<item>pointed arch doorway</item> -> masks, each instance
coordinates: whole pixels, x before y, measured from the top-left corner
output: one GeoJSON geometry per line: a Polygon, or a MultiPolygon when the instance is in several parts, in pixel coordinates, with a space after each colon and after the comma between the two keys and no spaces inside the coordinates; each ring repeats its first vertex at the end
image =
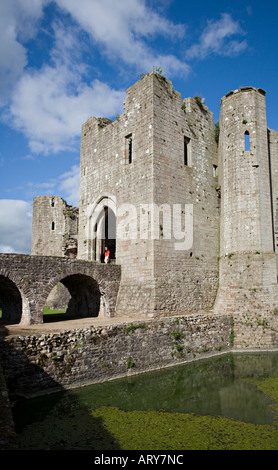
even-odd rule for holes
{"type": "Polygon", "coordinates": [[[104,262],[104,257],[105,247],[107,247],[110,252],[110,262],[115,263],[116,261],[116,206],[114,201],[107,197],[103,197],[97,203],[91,215],[91,221],[90,223],[91,233],[90,237],[91,241],[91,260],[99,262],[104,262]]]}

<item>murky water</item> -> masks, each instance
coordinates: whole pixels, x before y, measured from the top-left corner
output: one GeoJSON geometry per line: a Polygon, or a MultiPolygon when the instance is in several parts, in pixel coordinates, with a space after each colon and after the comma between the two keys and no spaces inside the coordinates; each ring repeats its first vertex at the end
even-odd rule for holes
{"type": "MultiPolygon", "coordinates": [[[[71,391],[59,393],[18,403],[14,408],[14,418],[19,439],[19,445],[25,448],[43,448],[43,441],[47,449],[48,435],[57,434],[56,439],[61,442],[66,442],[68,432],[75,432],[75,440],[81,427],[84,437],[84,429],[90,425],[89,418],[90,411],[104,406],[115,407],[125,412],[134,410],[149,411],[162,411],[168,413],[192,413],[202,416],[206,415],[221,416],[244,422],[259,425],[269,424],[273,425],[275,416],[271,406],[273,402],[268,396],[258,390],[254,382],[269,377],[278,377],[278,353],[264,353],[260,354],[230,354],[163,370],[90,386],[71,391]],[[35,436],[41,435],[37,445],[35,436]]],[[[81,448],[86,448],[83,441],[81,448]]]]}

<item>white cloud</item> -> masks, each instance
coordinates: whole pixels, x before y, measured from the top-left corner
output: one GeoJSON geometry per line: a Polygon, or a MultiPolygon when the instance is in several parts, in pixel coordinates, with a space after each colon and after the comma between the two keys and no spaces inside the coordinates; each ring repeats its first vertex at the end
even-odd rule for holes
{"type": "Polygon", "coordinates": [[[21,253],[26,254],[30,253],[31,249],[32,218],[32,208],[30,204],[21,200],[12,200],[2,199],[0,202],[0,218],[1,222],[0,229],[0,252],[11,253],[21,253]]]}
{"type": "MultiPolygon", "coordinates": [[[[155,52],[151,47],[151,39],[165,37],[172,41],[181,40],[185,33],[185,26],[173,23],[150,8],[144,0],[60,0],[53,2],[61,9],[52,26],[51,32],[54,45],[50,53],[51,62],[46,63],[39,69],[27,67],[27,53],[20,41],[21,37],[34,38],[38,27],[38,21],[43,15],[43,8],[51,0],[11,0],[0,4],[0,10],[3,14],[2,20],[0,14],[0,40],[0,65],[0,92],[2,87],[2,96],[8,97],[7,87],[11,92],[9,108],[5,115],[7,122],[28,139],[30,152],[34,154],[46,154],[79,149],[81,126],[90,116],[112,117],[122,112],[126,91],[114,89],[107,84],[96,79],[92,81],[88,80],[89,67],[94,67],[93,63],[88,65],[83,60],[84,48],[89,47],[84,41],[84,34],[89,36],[97,46],[97,50],[119,66],[122,71],[122,66],[131,66],[142,72],[148,72],[155,66],[161,66],[165,75],[187,76],[190,70],[189,65],[174,55],[155,52]],[[61,12],[69,15],[64,17],[61,12]]],[[[234,36],[244,34],[238,23],[227,14],[223,14],[219,21],[210,21],[203,33],[198,44],[193,45],[188,51],[187,58],[204,58],[211,53],[231,55],[241,52],[246,46],[246,42],[237,40],[234,36]]]]}
{"type": "Polygon", "coordinates": [[[52,178],[48,181],[30,181],[23,186],[17,189],[24,191],[26,198],[29,199],[41,195],[56,196],[54,195],[60,196],[67,201],[67,203],[75,206],[79,206],[79,183],[80,169],[79,165],[73,165],[69,170],[54,178],[52,178]]]}
{"type": "Polygon", "coordinates": [[[20,131],[28,138],[30,148],[33,153],[49,154],[72,149],[79,144],[80,139],[81,125],[91,116],[105,116],[109,117],[117,114],[123,107],[125,93],[112,89],[106,84],[96,80],[89,85],[82,83],[77,87],[76,91],[70,89],[75,78],[70,76],[70,71],[62,65],[57,68],[47,66],[38,72],[25,74],[18,83],[10,107],[10,117],[15,128],[20,131]]]}
{"type": "Polygon", "coordinates": [[[58,20],[52,26],[56,43],[51,52],[52,63],[45,65],[39,70],[34,69],[26,70],[20,78],[14,90],[9,109],[8,117],[14,128],[23,133],[28,140],[31,153],[42,154],[57,153],[61,151],[77,149],[79,147],[81,126],[90,116],[112,117],[122,112],[126,91],[117,90],[96,79],[88,84],[86,75],[88,67],[82,60],[82,51],[81,28],[91,35],[113,60],[135,65],[142,72],[151,70],[154,65],[162,66],[164,73],[171,71],[175,73],[188,72],[188,66],[172,55],[157,55],[147,46],[146,39],[158,34],[166,35],[170,37],[180,37],[183,33],[183,27],[175,25],[147,8],[144,2],[137,0],[123,0],[116,2],[109,0],[87,0],[73,1],[56,0],[57,4],[73,17],[78,22],[74,25],[58,20]]]}
{"type": "MultiPolygon", "coordinates": [[[[55,45],[51,52],[51,63],[43,66],[39,70],[32,68],[23,72],[24,65],[26,65],[26,51],[15,39],[13,46],[22,49],[17,54],[22,60],[17,60],[16,53],[11,57],[11,69],[17,81],[10,99],[9,109],[5,114],[6,121],[10,123],[15,129],[23,133],[28,140],[31,153],[45,154],[74,149],[79,147],[81,126],[91,115],[98,116],[112,117],[122,112],[125,92],[112,89],[108,85],[97,80],[87,83],[85,75],[87,71],[87,65],[82,62],[82,43],[79,36],[80,30],[76,25],[69,28],[61,22],[57,20],[53,26],[55,45]],[[18,63],[18,68],[13,64],[18,63]]],[[[27,0],[25,7],[26,13],[31,4],[42,6],[44,0],[27,0]]],[[[4,71],[2,75],[6,74],[7,81],[11,81],[8,71],[9,63],[2,66],[4,71]]],[[[13,9],[9,14],[10,24],[16,15],[13,9]]],[[[14,19],[14,36],[19,27],[14,19]]],[[[41,10],[38,9],[37,14],[30,13],[32,19],[32,14],[37,18],[41,10]]],[[[16,4],[19,0],[12,0],[12,5],[16,4]]],[[[8,50],[14,51],[8,42],[8,50]]]]}
{"type": "Polygon", "coordinates": [[[81,126],[90,116],[102,116],[111,117],[122,111],[125,92],[112,89],[106,84],[96,80],[88,84],[83,80],[87,65],[82,64],[80,46],[78,39],[78,31],[74,28],[69,31],[62,24],[57,22],[54,27],[56,41],[55,46],[51,52],[52,56],[52,64],[43,66],[40,70],[31,70],[23,74],[16,86],[11,101],[9,111],[9,119],[15,129],[23,133],[28,139],[31,152],[44,154],[55,153],[79,147],[81,126]]]}
{"type": "Polygon", "coordinates": [[[80,170],[80,166],[74,165],[69,172],[67,172],[60,176],[61,183],[59,185],[58,189],[63,192],[68,203],[75,206],[79,206],[79,190],[80,170]]]}
{"type": "Polygon", "coordinates": [[[18,38],[26,39],[33,37],[36,32],[36,24],[38,20],[42,15],[44,0],[10,0],[0,2],[0,105],[6,104],[8,100],[14,84],[23,72],[24,68],[27,64],[27,51],[18,38]]]}
{"type": "Polygon", "coordinates": [[[225,56],[234,56],[241,52],[247,48],[247,40],[241,40],[231,39],[233,36],[245,34],[240,25],[237,21],[234,21],[230,14],[225,13],[221,15],[221,19],[216,21],[211,20],[201,35],[199,43],[191,46],[186,55],[187,59],[192,59],[194,58],[203,59],[211,54],[215,54],[225,56]]]}
{"type": "Polygon", "coordinates": [[[189,69],[188,65],[173,55],[158,55],[148,45],[148,40],[158,36],[163,36],[173,40],[182,38],[185,32],[185,25],[177,25],[150,9],[144,0],[123,0],[119,1],[111,0],[80,0],[77,2],[74,0],[56,0],[57,4],[71,15],[77,22],[98,44],[102,46],[102,52],[106,54],[110,59],[116,62],[120,59],[123,63],[134,66],[140,71],[149,72],[154,65],[161,65],[165,74],[179,73],[187,76],[189,69]]]}

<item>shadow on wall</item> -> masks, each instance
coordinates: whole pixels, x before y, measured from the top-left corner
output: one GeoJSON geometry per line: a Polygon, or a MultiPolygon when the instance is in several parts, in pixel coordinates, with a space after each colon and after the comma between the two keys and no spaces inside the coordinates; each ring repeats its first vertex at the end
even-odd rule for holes
{"type": "Polygon", "coordinates": [[[0,275],[0,321],[1,323],[5,322],[7,324],[15,324],[20,323],[22,314],[22,300],[21,295],[19,290],[13,281],[2,275],[0,275]]]}
{"type": "MultiPolygon", "coordinates": [[[[16,449],[21,450],[121,450],[112,436],[107,432],[103,426],[101,418],[92,417],[90,410],[84,404],[80,404],[76,395],[67,392],[49,376],[39,364],[31,363],[21,348],[14,348],[7,342],[0,338],[0,350],[2,366],[10,400],[13,405],[13,411],[16,418],[15,424],[16,440],[16,449]],[[44,406],[38,405],[32,399],[32,406],[28,407],[28,401],[24,397],[44,391],[48,394],[44,401],[44,406]],[[55,420],[55,431],[49,436],[49,430],[53,425],[55,420]],[[79,411],[77,417],[74,409],[79,411]],[[44,383],[44,389],[41,388],[41,383],[44,383]],[[49,394],[50,391],[58,393],[49,394]]],[[[3,434],[6,425],[2,423],[0,446],[0,450],[15,450],[14,441],[10,442],[11,448],[8,441],[3,434]]],[[[9,433],[9,423],[7,423],[6,432],[9,433]]],[[[4,417],[0,405],[0,416],[4,417]]]]}

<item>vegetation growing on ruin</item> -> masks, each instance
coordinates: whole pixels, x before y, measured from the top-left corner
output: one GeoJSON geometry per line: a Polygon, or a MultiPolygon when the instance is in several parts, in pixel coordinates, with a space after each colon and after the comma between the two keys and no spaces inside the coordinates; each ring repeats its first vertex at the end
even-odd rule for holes
{"type": "Polygon", "coordinates": [[[145,329],[147,328],[145,324],[144,323],[136,324],[131,323],[130,325],[126,327],[126,332],[128,332],[126,333],[133,332],[137,329],[145,329]]]}
{"type": "Polygon", "coordinates": [[[219,121],[215,123],[214,134],[215,132],[215,139],[217,143],[219,143],[220,127],[219,121]]]}

